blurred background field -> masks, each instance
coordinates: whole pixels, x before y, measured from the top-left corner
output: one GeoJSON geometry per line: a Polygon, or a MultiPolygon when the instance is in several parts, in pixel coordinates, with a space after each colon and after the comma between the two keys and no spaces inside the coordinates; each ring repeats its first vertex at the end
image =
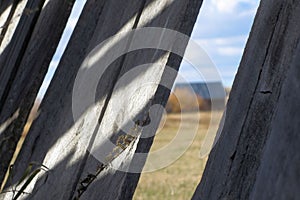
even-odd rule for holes
{"type": "MultiPolygon", "coordinates": [[[[165,116],[165,121],[161,130],[157,134],[150,152],[152,152],[161,148],[168,144],[174,137],[177,133],[178,128],[181,122],[181,117],[187,119],[188,123],[184,124],[186,131],[193,131],[193,127],[197,126],[197,115],[200,115],[200,121],[197,133],[191,145],[184,153],[181,157],[168,167],[152,172],[142,174],[133,198],[136,200],[178,199],[190,199],[196,188],[201,178],[206,162],[207,158],[200,159],[200,148],[207,131],[211,117],[211,112],[207,111],[204,111],[199,113],[189,112],[180,114],[176,113],[170,113],[165,116]]],[[[216,111],[216,115],[222,116],[222,111],[216,111]]],[[[218,127],[218,123],[211,125],[213,126],[218,127]]]]}
{"type": "MultiPolygon", "coordinates": [[[[183,136],[182,142],[191,142],[191,143],[187,150],[183,151],[183,155],[179,159],[175,160],[172,164],[162,169],[152,172],[142,173],[136,190],[133,199],[136,200],[151,200],[170,199],[183,200],[191,198],[200,180],[206,164],[207,158],[200,158],[200,151],[202,143],[207,133],[209,126],[214,129],[217,130],[219,123],[217,122],[210,124],[212,114],[211,110],[210,99],[206,99],[200,94],[194,91],[196,95],[196,99],[191,98],[191,92],[185,88],[175,89],[168,100],[166,108],[166,112],[162,118],[160,126],[156,134],[150,153],[162,149],[172,141],[178,132],[180,126],[183,126],[184,132],[180,134],[184,134],[191,135],[188,133],[195,132],[195,126],[197,129],[194,139],[183,136]]],[[[41,101],[37,101],[33,108],[16,151],[12,163],[15,161],[17,154],[18,154],[32,122],[39,114],[38,108],[41,101]]],[[[223,113],[221,109],[213,112],[217,117],[221,117],[223,113]]],[[[230,89],[226,88],[226,96],[228,96],[230,89]]],[[[175,151],[182,151],[179,146],[175,151]]],[[[223,98],[223,100],[223,106],[225,103],[223,98]]]]}

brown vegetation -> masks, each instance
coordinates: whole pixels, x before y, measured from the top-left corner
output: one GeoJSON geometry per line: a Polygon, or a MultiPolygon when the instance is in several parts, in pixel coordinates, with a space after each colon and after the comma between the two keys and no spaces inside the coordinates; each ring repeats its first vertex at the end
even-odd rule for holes
{"type": "Polygon", "coordinates": [[[210,108],[210,100],[206,100],[204,99],[200,96],[195,94],[191,91],[187,89],[176,88],[171,94],[169,98],[168,102],[166,106],[166,111],[169,113],[191,112],[195,111],[204,110],[209,110],[210,108]]]}

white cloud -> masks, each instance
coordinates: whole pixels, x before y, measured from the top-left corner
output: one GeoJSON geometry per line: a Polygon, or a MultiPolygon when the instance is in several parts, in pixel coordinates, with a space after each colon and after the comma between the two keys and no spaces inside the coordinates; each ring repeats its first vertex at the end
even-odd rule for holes
{"type": "MultiPolygon", "coordinates": [[[[230,86],[232,83],[238,67],[248,36],[249,35],[236,35],[238,36],[225,37],[221,37],[207,38],[195,40],[207,53],[213,62],[216,66],[220,73],[222,81],[226,86],[230,86]]],[[[185,70],[182,70],[185,75],[188,79],[192,81],[196,79],[195,74],[189,70],[186,70],[186,66],[182,65],[185,70]]],[[[209,74],[209,71],[205,71],[206,74],[209,74]]],[[[197,54],[197,52],[194,53],[197,54]]],[[[213,77],[210,78],[213,79],[213,77]]]]}
{"type": "Polygon", "coordinates": [[[239,17],[255,16],[257,10],[257,6],[256,6],[251,9],[243,11],[239,13],[239,17]]]}
{"type": "Polygon", "coordinates": [[[211,37],[221,37],[244,34],[244,35],[249,33],[255,13],[259,4],[259,0],[208,0],[204,1],[193,32],[192,37],[198,39],[204,37],[206,38],[211,37]]]}
{"type": "Polygon", "coordinates": [[[244,48],[238,47],[221,47],[217,48],[217,50],[220,55],[229,56],[234,56],[239,55],[237,56],[242,56],[242,55],[244,48]]]}
{"type": "Polygon", "coordinates": [[[240,44],[244,44],[246,41],[248,37],[248,35],[236,35],[238,36],[224,37],[209,38],[197,39],[195,40],[198,44],[203,45],[205,46],[210,44],[219,45],[227,45],[240,44]]]}
{"type": "Polygon", "coordinates": [[[207,0],[204,1],[193,32],[192,37],[208,54],[213,62],[220,71],[225,85],[231,85],[235,74],[242,56],[243,52],[253,21],[260,0],[207,0]]]}
{"type": "Polygon", "coordinates": [[[243,35],[239,36],[229,37],[219,38],[221,37],[215,38],[203,39],[195,40],[202,48],[206,50],[209,55],[213,57],[214,55],[225,56],[241,56],[248,36],[246,35],[243,35]]]}
{"type": "Polygon", "coordinates": [[[252,0],[211,0],[211,6],[212,6],[220,12],[225,13],[235,13],[239,12],[239,10],[238,8],[241,3],[248,6],[256,6],[256,2],[252,0]]]}

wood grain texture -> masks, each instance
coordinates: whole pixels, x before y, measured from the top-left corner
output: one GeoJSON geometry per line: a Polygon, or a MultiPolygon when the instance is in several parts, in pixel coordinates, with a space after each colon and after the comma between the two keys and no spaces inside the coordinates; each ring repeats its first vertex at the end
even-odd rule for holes
{"type": "MultiPolygon", "coordinates": [[[[20,20],[27,2],[27,0],[15,0],[13,6],[9,6],[4,13],[1,14],[0,19],[0,54],[5,53],[9,53],[6,51],[4,51],[7,47],[11,41],[14,33],[20,20]]],[[[1,55],[1,57],[5,56],[6,55],[1,55]]]]}
{"type": "Polygon", "coordinates": [[[290,199],[298,199],[300,195],[299,187],[300,185],[300,176],[299,172],[300,160],[299,146],[300,140],[300,80],[300,44],[294,59],[286,76],[274,115],[268,139],[265,146],[260,167],[257,174],[257,178],[250,199],[260,199],[264,200],[271,199],[277,200],[290,199]]]}
{"type": "Polygon", "coordinates": [[[72,1],[62,3],[61,1],[47,1],[43,8],[44,1],[29,1],[25,8],[32,11],[32,13],[24,13],[15,31],[12,39],[1,55],[0,60],[2,68],[0,75],[0,103],[0,124],[4,124],[9,119],[16,113],[19,115],[11,121],[3,131],[0,136],[0,155],[1,159],[0,180],[1,182],[8,167],[18,142],[20,138],[28,116],[35,100],[39,89],[47,72],[51,59],[54,54],[65,26],[72,7],[72,1]]]}
{"type": "MultiPolygon", "coordinates": [[[[127,120],[130,113],[144,113],[145,105],[148,105],[149,98],[153,96],[153,102],[165,104],[168,98],[169,91],[155,86],[148,90],[140,90],[140,96],[136,96],[133,101],[128,104],[121,101],[133,91],[132,85],[142,84],[146,80],[152,80],[158,83],[163,80],[172,85],[175,77],[166,77],[164,65],[169,65],[177,70],[182,59],[170,53],[157,50],[147,50],[143,52],[132,52],[119,58],[111,64],[99,81],[96,98],[97,103],[94,108],[92,104],[86,108],[74,122],[72,111],[72,95],[75,78],[81,65],[85,58],[96,45],[121,31],[126,32],[139,27],[150,26],[170,28],[181,32],[190,35],[202,2],[197,0],[181,1],[172,0],[156,1],[149,0],[145,1],[135,0],[130,2],[118,0],[107,1],[89,0],[85,7],[62,59],[41,105],[40,115],[33,124],[25,141],[24,146],[15,164],[15,177],[14,182],[16,182],[31,161],[45,164],[50,169],[49,173],[42,173],[28,188],[29,196],[24,195],[23,198],[36,199],[74,199],[77,195],[77,190],[80,183],[87,175],[95,170],[100,163],[87,151],[87,146],[94,141],[92,139],[96,133],[109,136],[117,132],[112,124],[118,119],[127,120]],[[163,67],[150,69],[119,89],[115,88],[117,80],[134,67],[149,62],[158,62],[163,67]],[[116,113],[111,110],[117,104],[121,104],[125,111],[116,113]]],[[[80,198],[85,199],[131,199],[139,178],[139,174],[131,174],[118,171],[111,168],[106,168],[80,198]]],[[[134,160],[134,152],[137,150],[149,152],[153,137],[134,144],[135,146],[116,160],[119,164],[130,163],[134,160]]],[[[161,113],[157,113],[156,125],[158,125],[161,113]]],[[[183,44],[182,50],[186,49],[183,44]]],[[[126,43],[130,45],[130,40],[126,43]]],[[[140,163],[141,168],[144,163],[140,163]]]]}
{"type": "MultiPolygon", "coordinates": [[[[113,90],[117,94],[110,99],[108,107],[99,127],[99,134],[102,133],[116,134],[113,128],[116,121],[121,116],[121,121],[125,122],[129,120],[133,113],[138,113],[131,118],[144,118],[143,113],[150,108],[146,107],[151,98],[150,106],[157,104],[165,106],[170,92],[167,88],[156,86],[146,87],[142,84],[154,82],[158,84],[162,82],[168,83],[170,89],[177,75],[170,76],[163,67],[148,66],[146,71],[139,75],[127,86],[127,84],[121,91],[113,90]],[[112,113],[111,110],[117,103],[124,109],[116,113],[112,113]],[[120,101],[120,99],[127,99],[129,94],[135,94],[137,98],[131,97],[131,101],[127,102],[120,101]],[[136,91],[136,88],[130,85],[139,86],[140,91],[136,91]]],[[[200,1],[151,1],[147,1],[139,20],[137,28],[148,27],[160,27],[172,29],[190,35],[198,13],[201,3],[200,1]],[[160,14],[157,10],[161,10],[160,14]]],[[[118,171],[112,167],[107,167],[90,186],[81,198],[82,199],[98,198],[103,199],[131,199],[134,193],[140,174],[138,173],[130,173],[118,171]]],[[[121,70],[120,77],[133,70],[139,65],[150,63],[155,63],[164,66],[169,66],[178,71],[181,60],[179,57],[168,52],[164,52],[160,50],[154,50],[150,51],[142,50],[127,55],[121,70]]],[[[117,158],[114,162],[121,163],[131,162],[128,169],[135,168],[135,170],[142,171],[145,161],[134,154],[136,152],[149,152],[154,137],[150,137],[138,140],[132,151],[122,157],[117,158]]],[[[156,128],[144,128],[139,135],[151,135],[156,129],[160,121],[162,110],[158,110],[153,116],[151,125],[156,128]]],[[[93,156],[90,156],[82,174],[82,180],[86,174],[96,168],[99,163],[93,156]]],[[[186,46],[181,45],[183,52],[186,46]]]]}
{"type": "Polygon", "coordinates": [[[275,111],[278,106],[278,98],[283,92],[282,85],[285,80],[293,59],[300,37],[299,32],[300,28],[299,13],[300,6],[298,1],[277,1],[263,0],[260,5],[245,50],[230,96],[227,108],[225,123],[219,140],[211,153],[202,179],[194,195],[193,199],[249,199],[255,183],[257,179],[257,172],[263,160],[262,157],[266,142],[270,136],[275,111]]]}

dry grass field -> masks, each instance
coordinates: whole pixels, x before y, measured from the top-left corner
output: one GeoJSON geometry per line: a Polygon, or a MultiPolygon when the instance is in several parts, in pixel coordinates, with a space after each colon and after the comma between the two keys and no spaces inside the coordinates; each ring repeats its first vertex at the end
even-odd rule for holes
{"type": "MultiPolygon", "coordinates": [[[[179,159],[169,166],[154,172],[143,173],[138,184],[134,197],[135,200],[151,200],[170,199],[181,200],[190,199],[200,180],[206,163],[206,159],[201,159],[199,154],[202,142],[204,138],[209,125],[211,114],[210,112],[200,112],[200,121],[197,133],[191,145],[179,159]]],[[[176,134],[180,123],[180,114],[168,114],[162,128],[156,136],[150,152],[160,149],[170,142],[176,134]]],[[[184,124],[186,131],[193,131],[193,129],[198,123],[195,119],[199,113],[185,113],[181,115],[189,122],[184,124]]],[[[217,115],[222,116],[221,112],[217,115]]],[[[213,126],[218,126],[218,124],[214,124],[213,126]]]]}
{"type": "MultiPolygon", "coordinates": [[[[186,132],[194,132],[195,127],[199,126],[193,139],[183,137],[183,142],[192,142],[188,148],[179,159],[175,160],[172,164],[162,169],[152,172],[143,173],[141,177],[134,195],[134,200],[152,200],[168,199],[183,200],[191,198],[201,178],[207,159],[200,159],[200,149],[210,123],[211,116],[211,112],[204,112],[196,113],[168,114],[164,116],[160,127],[157,133],[152,146],[150,152],[156,151],[164,147],[172,141],[176,135],[180,126],[182,126],[186,132]],[[197,116],[200,121],[196,120],[197,116]],[[183,119],[185,123],[182,123],[183,119]]],[[[26,134],[34,118],[32,116],[24,128],[24,132],[23,134],[12,162],[14,161],[24,140],[26,134]]],[[[218,117],[222,115],[222,112],[217,112],[218,117]]],[[[218,124],[212,125],[217,128],[218,124]]],[[[33,113],[37,113],[35,110],[33,113]]],[[[180,148],[178,151],[182,151],[180,148]]]]}

